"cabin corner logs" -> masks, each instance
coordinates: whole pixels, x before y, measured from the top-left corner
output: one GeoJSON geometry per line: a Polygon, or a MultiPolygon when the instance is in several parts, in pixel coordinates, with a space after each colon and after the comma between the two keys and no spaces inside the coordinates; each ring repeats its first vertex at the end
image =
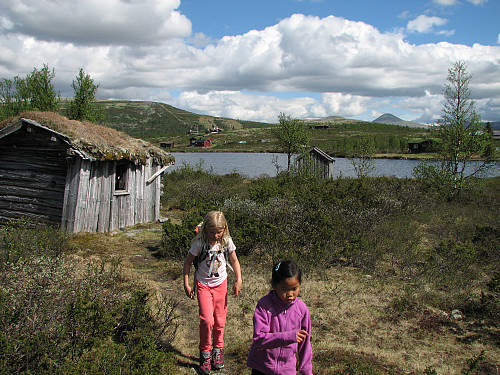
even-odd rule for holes
{"type": "MultiPolygon", "coordinates": [[[[166,168],[174,162],[174,158],[167,153],[150,145],[140,145],[147,150],[139,157],[131,151],[127,151],[126,135],[119,132],[106,130],[106,137],[110,134],[118,139],[109,140],[103,139],[84,150],[79,142],[74,141],[78,136],[73,129],[68,129],[75,123],[60,116],[56,119],[66,126],[72,138],[41,123],[27,118],[20,118],[0,130],[0,225],[13,219],[26,218],[51,224],[59,225],[68,232],[107,232],[141,223],[155,221],[159,219],[162,188],[161,177],[166,168]],[[123,157],[104,149],[107,141],[125,152],[123,157]],[[112,155],[107,157],[101,157],[106,154],[112,155]]],[[[86,127],[99,125],[86,123],[86,127]]]]}

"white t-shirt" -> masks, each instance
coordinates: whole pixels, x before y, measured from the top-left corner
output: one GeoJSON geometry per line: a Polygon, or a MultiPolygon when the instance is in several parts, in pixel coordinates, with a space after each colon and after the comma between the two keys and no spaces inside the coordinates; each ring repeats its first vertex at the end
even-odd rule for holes
{"type": "MultiPolygon", "coordinates": [[[[201,283],[210,287],[214,287],[220,285],[227,277],[226,264],[226,260],[223,252],[219,243],[216,243],[208,252],[206,258],[198,263],[198,269],[196,272],[196,277],[201,283]],[[212,266],[211,275],[210,273],[210,269],[212,266]]],[[[192,245],[189,251],[193,256],[198,256],[201,252],[203,244],[201,240],[197,240],[192,245]]],[[[228,253],[235,252],[236,248],[231,238],[227,242],[228,253]]]]}

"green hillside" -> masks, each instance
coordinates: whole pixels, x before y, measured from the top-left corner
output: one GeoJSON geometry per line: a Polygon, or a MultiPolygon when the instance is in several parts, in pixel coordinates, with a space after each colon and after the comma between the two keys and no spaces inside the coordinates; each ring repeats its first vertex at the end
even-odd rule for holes
{"type": "Polygon", "coordinates": [[[149,139],[161,137],[165,137],[182,134],[186,134],[190,130],[198,130],[201,134],[207,129],[216,127],[225,130],[230,130],[260,127],[270,125],[257,122],[245,121],[201,115],[186,111],[163,103],[143,101],[125,101],[101,100],[96,103],[104,108],[105,116],[105,125],[139,138],[149,139]]]}
{"type": "MultiPolygon", "coordinates": [[[[276,151],[276,141],[272,133],[273,124],[239,120],[196,114],[163,103],[143,101],[100,100],[96,103],[104,108],[105,116],[105,125],[138,138],[144,139],[158,145],[162,142],[170,142],[174,144],[172,151],[195,151],[189,146],[191,137],[211,137],[214,141],[213,147],[195,150],[208,151],[271,152],[276,151]],[[221,128],[222,132],[206,135],[206,129],[221,128]]],[[[367,141],[378,154],[406,154],[408,138],[427,137],[427,129],[376,123],[336,117],[304,121],[309,125],[311,134],[309,146],[315,146],[332,155],[337,156],[355,155],[367,141]]],[[[64,114],[64,104],[60,109],[64,114]]]]}

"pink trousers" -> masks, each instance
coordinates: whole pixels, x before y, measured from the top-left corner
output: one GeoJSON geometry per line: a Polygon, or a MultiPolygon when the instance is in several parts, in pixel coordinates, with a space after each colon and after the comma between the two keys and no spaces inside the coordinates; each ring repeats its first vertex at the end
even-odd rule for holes
{"type": "Polygon", "coordinates": [[[223,283],[215,287],[209,287],[197,281],[197,295],[199,307],[200,324],[199,329],[200,340],[199,349],[205,352],[209,351],[213,348],[223,348],[224,344],[224,329],[226,321],[227,309],[227,278],[223,283]]]}

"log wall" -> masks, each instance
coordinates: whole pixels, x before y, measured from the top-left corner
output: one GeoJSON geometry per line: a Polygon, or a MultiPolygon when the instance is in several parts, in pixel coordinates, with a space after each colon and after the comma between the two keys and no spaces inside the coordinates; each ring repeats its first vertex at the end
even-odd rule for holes
{"type": "Polygon", "coordinates": [[[60,224],[62,216],[62,210],[64,197],[66,174],[66,153],[67,145],[55,137],[50,137],[47,133],[32,127],[30,133],[24,128],[18,131],[0,139],[0,223],[4,223],[10,220],[25,217],[51,224],[60,224]]]}
{"type": "Polygon", "coordinates": [[[158,220],[160,211],[160,200],[162,184],[160,175],[148,183],[148,179],[154,175],[162,166],[152,164],[151,159],[147,160],[146,165],[137,165],[127,160],[127,189],[123,191],[115,191],[116,161],[90,161],[73,154],[71,146],[56,134],[36,126],[20,126],[17,130],[0,138],[0,225],[10,220],[25,217],[51,224],[59,225],[68,232],[108,232],[140,223],[158,220]]]}

